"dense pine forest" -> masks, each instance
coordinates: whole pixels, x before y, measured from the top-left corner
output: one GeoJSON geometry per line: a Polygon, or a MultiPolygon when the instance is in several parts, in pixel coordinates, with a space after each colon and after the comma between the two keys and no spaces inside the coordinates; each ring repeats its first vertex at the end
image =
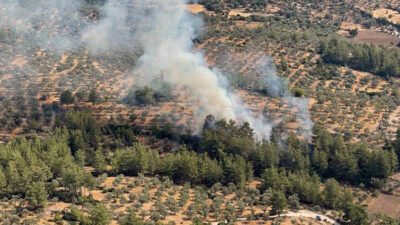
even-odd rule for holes
{"type": "MultiPolygon", "coordinates": [[[[314,136],[311,144],[291,136],[283,143],[273,137],[268,141],[257,141],[247,123],[239,125],[233,121],[217,120],[211,115],[207,117],[200,136],[167,136],[163,138],[181,142],[180,146],[171,151],[155,150],[137,142],[135,137],[139,132],[134,124],[116,124],[111,122],[104,125],[98,124],[90,109],[66,109],[60,111],[55,127],[47,137],[29,136],[15,138],[9,143],[0,145],[0,183],[3,197],[8,198],[19,196],[25,199],[29,210],[39,210],[45,206],[49,200],[56,198],[61,201],[81,205],[88,203],[95,205],[88,217],[75,210],[59,217],[84,224],[106,224],[111,216],[101,203],[92,198],[90,191],[96,189],[107,176],[141,176],[158,177],[171,180],[178,185],[201,186],[212,189],[216,184],[231,187],[238,191],[246,191],[246,183],[256,179],[262,182],[255,190],[269,200],[255,199],[253,203],[272,207],[272,214],[279,214],[287,207],[293,207],[293,198],[300,204],[312,205],[327,209],[340,210],[344,212],[344,219],[356,224],[368,224],[369,220],[365,209],[358,203],[349,187],[356,185],[372,191],[383,187],[388,177],[397,171],[400,137],[383,148],[377,147],[372,149],[365,143],[346,143],[340,135],[329,134],[320,123],[314,127],[314,136]],[[100,223],[96,220],[105,220],[100,223]]],[[[143,223],[135,214],[128,214],[122,224],[143,223]]],[[[159,135],[158,132],[169,133],[158,127],[153,135],[159,135]]],[[[4,220],[13,215],[3,212],[4,220]]],[[[118,188],[110,190],[118,196],[118,188]]],[[[17,207],[15,213],[21,213],[17,207]]]]}

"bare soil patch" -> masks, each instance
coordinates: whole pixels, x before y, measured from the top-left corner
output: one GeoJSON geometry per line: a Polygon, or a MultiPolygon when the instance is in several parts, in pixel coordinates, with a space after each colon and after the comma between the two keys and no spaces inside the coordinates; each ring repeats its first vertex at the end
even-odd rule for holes
{"type": "Polygon", "coordinates": [[[252,13],[243,12],[245,11],[241,9],[233,9],[235,10],[231,10],[229,13],[229,16],[236,16],[238,15],[244,17],[248,17],[252,15],[252,13]]]}
{"type": "Polygon", "coordinates": [[[355,40],[359,42],[377,44],[377,45],[396,46],[400,43],[400,38],[395,37],[389,34],[388,34],[374,29],[371,29],[367,30],[360,30],[358,34],[354,39],[355,40]]]}
{"type": "Polygon", "coordinates": [[[400,197],[386,194],[380,194],[379,196],[371,201],[368,206],[368,211],[372,213],[382,213],[396,218],[400,218],[400,206],[399,201],[400,203],[400,197]]]}

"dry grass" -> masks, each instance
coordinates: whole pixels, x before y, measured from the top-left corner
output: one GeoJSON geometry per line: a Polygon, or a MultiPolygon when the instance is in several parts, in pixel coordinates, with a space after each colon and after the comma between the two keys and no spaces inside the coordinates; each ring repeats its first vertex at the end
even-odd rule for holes
{"type": "Polygon", "coordinates": [[[400,203],[400,197],[391,195],[384,194],[380,194],[377,198],[373,199],[368,205],[368,211],[372,213],[382,213],[396,218],[400,218],[400,206],[399,201],[400,203]]]}
{"type": "Polygon", "coordinates": [[[395,24],[400,23],[400,13],[396,11],[388,9],[383,8],[379,8],[381,9],[374,10],[372,14],[373,14],[374,17],[379,18],[385,18],[389,20],[391,22],[395,24]]]}
{"type": "Polygon", "coordinates": [[[199,13],[206,11],[205,7],[203,5],[199,4],[188,4],[187,7],[191,12],[196,14],[199,13]]]}
{"type": "Polygon", "coordinates": [[[244,17],[248,17],[252,15],[252,13],[243,12],[245,11],[242,9],[234,9],[229,12],[229,16],[236,16],[238,15],[244,17]]]}
{"type": "Polygon", "coordinates": [[[353,22],[348,21],[344,21],[341,25],[340,29],[343,30],[361,29],[362,29],[362,25],[353,23],[353,22]]]}
{"type": "Polygon", "coordinates": [[[27,60],[21,56],[18,56],[9,64],[18,66],[22,68],[22,67],[29,61],[27,60]]]}
{"type": "Polygon", "coordinates": [[[396,173],[389,178],[384,188],[386,191],[385,193],[381,193],[376,197],[368,197],[364,203],[368,205],[368,211],[371,213],[380,213],[388,215],[396,218],[400,218],[400,204],[399,206],[400,198],[400,173],[396,173]]]}

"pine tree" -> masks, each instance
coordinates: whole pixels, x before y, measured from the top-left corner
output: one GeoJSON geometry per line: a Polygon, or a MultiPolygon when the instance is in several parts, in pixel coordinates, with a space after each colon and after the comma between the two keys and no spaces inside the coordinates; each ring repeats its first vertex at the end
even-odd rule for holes
{"type": "Polygon", "coordinates": [[[323,192],[327,206],[333,209],[337,209],[341,199],[342,199],[340,187],[339,183],[334,179],[332,178],[325,180],[325,188],[323,192]]]}
{"type": "Polygon", "coordinates": [[[90,90],[88,97],[88,101],[92,103],[94,105],[99,101],[100,97],[96,89],[94,88],[90,90]]]}
{"type": "Polygon", "coordinates": [[[344,218],[351,221],[349,222],[354,225],[369,225],[370,223],[369,217],[368,214],[363,206],[355,204],[356,203],[351,203],[349,204],[348,204],[344,211],[345,211],[345,215],[344,218]]]}
{"type": "Polygon", "coordinates": [[[71,163],[72,164],[67,165],[62,171],[61,176],[62,184],[66,189],[71,197],[76,197],[80,194],[80,190],[84,184],[85,174],[86,172],[76,165],[71,163]]]}
{"type": "Polygon", "coordinates": [[[321,175],[323,175],[328,167],[328,161],[326,152],[320,150],[316,148],[313,152],[312,159],[312,165],[317,172],[321,175]]]}
{"type": "Polygon", "coordinates": [[[391,173],[393,173],[397,172],[398,168],[398,158],[394,149],[392,148],[390,151],[390,159],[391,169],[391,173]]]}
{"type": "Polygon", "coordinates": [[[279,181],[279,175],[277,169],[274,167],[270,167],[272,168],[265,169],[265,170],[262,176],[263,180],[263,182],[260,188],[262,192],[268,189],[269,188],[276,189],[278,185],[279,181]]]}
{"type": "Polygon", "coordinates": [[[300,202],[298,197],[297,194],[294,194],[288,197],[288,205],[289,205],[291,209],[296,210],[298,210],[300,207],[300,202]]]}
{"type": "Polygon", "coordinates": [[[11,193],[17,193],[21,191],[22,191],[21,185],[23,182],[21,178],[21,176],[16,165],[14,161],[9,161],[5,171],[5,173],[7,180],[8,188],[11,193]]]}
{"type": "Polygon", "coordinates": [[[79,150],[75,153],[75,161],[77,164],[78,165],[81,167],[85,166],[86,160],[86,155],[84,150],[81,149],[79,150]]]}
{"type": "Polygon", "coordinates": [[[281,214],[286,207],[287,204],[285,194],[280,190],[274,190],[272,196],[271,200],[272,208],[272,213],[275,214],[281,214]]]}
{"type": "Polygon", "coordinates": [[[28,186],[28,190],[27,188],[25,199],[26,198],[31,206],[36,209],[37,208],[44,208],[47,202],[48,194],[45,188],[45,184],[42,182],[33,182],[32,184],[28,186]]]}
{"type": "Polygon", "coordinates": [[[0,194],[4,192],[7,185],[7,182],[3,167],[0,164],[0,194]]]}
{"type": "Polygon", "coordinates": [[[95,157],[93,161],[93,165],[97,174],[100,174],[106,171],[107,163],[105,158],[101,150],[97,150],[95,153],[95,157]]]}

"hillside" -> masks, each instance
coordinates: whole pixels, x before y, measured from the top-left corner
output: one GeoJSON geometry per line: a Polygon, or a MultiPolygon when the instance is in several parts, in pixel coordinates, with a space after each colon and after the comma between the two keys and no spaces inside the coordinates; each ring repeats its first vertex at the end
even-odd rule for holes
{"type": "Polygon", "coordinates": [[[370,0],[319,1],[311,0],[201,0],[197,1],[173,0],[88,0],[60,1],[0,0],[0,224],[124,224],[356,224],[398,224],[400,136],[400,5],[398,1],[370,0]]]}

